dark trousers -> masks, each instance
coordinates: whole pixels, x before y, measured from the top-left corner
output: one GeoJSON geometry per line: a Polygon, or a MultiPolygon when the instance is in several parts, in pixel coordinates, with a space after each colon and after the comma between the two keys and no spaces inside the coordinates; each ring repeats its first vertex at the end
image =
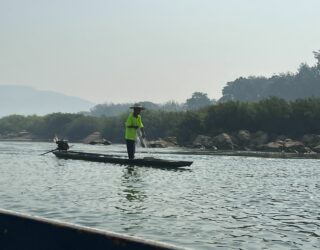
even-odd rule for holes
{"type": "Polygon", "coordinates": [[[134,159],[135,149],[135,141],[133,140],[126,140],[127,150],[129,159],[134,159]]]}

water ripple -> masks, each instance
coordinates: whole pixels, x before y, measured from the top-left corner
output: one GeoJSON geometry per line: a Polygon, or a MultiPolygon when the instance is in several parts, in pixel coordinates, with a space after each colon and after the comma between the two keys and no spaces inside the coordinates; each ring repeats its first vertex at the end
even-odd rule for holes
{"type": "MultiPolygon", "coordinates": [[[[152,151],[152,156],[178,160],[194,160],[190,169],[177,171],[121,166],[109,164],[64,160],[59,160],[52,155],[40,156],[40,154],[51,149],[52,145],[47,143],[34,143],[0,142],[0,207],[79,224],[162,241],[194,249],[317,249],[320,245],[320,215],[318,209],[320,205],[320,171],[319,160],[262,159],[257,158],[191,155],[179,154],[179,149],[158,149],[152,151]]],[[[76,149],[101,153],[126,154],[123,144],[104,147],[75,144],[76,149]]],[[[146,155],[138,149],[138,156],[146,155]]]]}

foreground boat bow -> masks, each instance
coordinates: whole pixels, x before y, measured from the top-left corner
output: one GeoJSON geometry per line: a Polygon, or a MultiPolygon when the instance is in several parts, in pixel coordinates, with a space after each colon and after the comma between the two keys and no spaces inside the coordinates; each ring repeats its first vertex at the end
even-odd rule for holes
{"type": "Polygon", "coordinates": [[[190,161],[178,161],[159,159],[151,157],[140,158],[134,159],[130,159],[119,156],[113,155],[100,154],[81,152],[75,151],[59,150],[53,151],[57,158],[68,159],[84,160],[88,161],[101,162],[117,164],[123,165],[127,165],[144,166],[148,167],[167,168],[176,168],[189,166],[194,162],[190,161]]]}
{"type": "Polygon", "coordinates": [[[166,244],[137,238],[108,231],[104,231],[100,230],[63,222],[19,213],[0,209],[0,249],[13,250],[21,250],[25,249],[40,250],[74,249],[81,250],[103,250],[107,249],[118,250],[124,250],[128,249],[133,250],[177,250],[181,248],[166,244]]]}

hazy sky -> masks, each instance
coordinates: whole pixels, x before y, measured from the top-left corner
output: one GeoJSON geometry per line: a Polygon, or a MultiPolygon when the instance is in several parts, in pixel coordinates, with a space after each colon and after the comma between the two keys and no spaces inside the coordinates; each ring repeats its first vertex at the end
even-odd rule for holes
{"type": "Polygon", "coordinates": [[[147,0],[0,0],[0,85],[28,85],[43,90],[50,90],[84,98],[97,103],[108,102],[126,102],[143,101],[164,102],[170,100],[185,101],[195,91],[207,92],[210,98],[220,98],[222,89],[228,81],[232,81],[241,76],[260,75],[266,76],[287,71],[295,72],[301,62],[305,62],[311,65],[315,64],[312,51],[320,49],[320,0],[147,0]]]}

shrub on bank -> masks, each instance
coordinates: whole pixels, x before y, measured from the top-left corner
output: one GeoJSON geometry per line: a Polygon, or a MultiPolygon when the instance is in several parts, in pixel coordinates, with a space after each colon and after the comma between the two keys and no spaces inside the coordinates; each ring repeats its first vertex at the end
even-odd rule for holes
{"type": "MultiPolygon", "coordinates": [[[[216,104],[200,110],[184,112],[172,112],[145,110],[142,115],[147,135],[149,140],[167,137],[177,137],[178,145],[190,145],[198,135],[204,135],[213,137],[221,133],[227,133],[231,134],[241,130],[247,130],[253,133],[259,131],[263,131],[274,137],[278,135],[284,135],[293,139],[301,137],[306,134],[320,134],[320,99],[316,98],[300,99],[290,102],[274,97],[258,102],[237,102],[232,101],[216,104]]],[[[82,114],[73,114],[56,113],[43,116],[25,116],[15,115],[4,117],[0,119],[0,134],[16,133],[20,131],[27,131],[37,138],[45,140],[51,139],[55,135],[73,140],[80,140],[89,134],[97,131],[101,133],[103,137],[115,143],[120,143],[124,142],[124,124],[128,114],[124,114],[116,117],[96,117],[86,116],[82,114]]]]}

